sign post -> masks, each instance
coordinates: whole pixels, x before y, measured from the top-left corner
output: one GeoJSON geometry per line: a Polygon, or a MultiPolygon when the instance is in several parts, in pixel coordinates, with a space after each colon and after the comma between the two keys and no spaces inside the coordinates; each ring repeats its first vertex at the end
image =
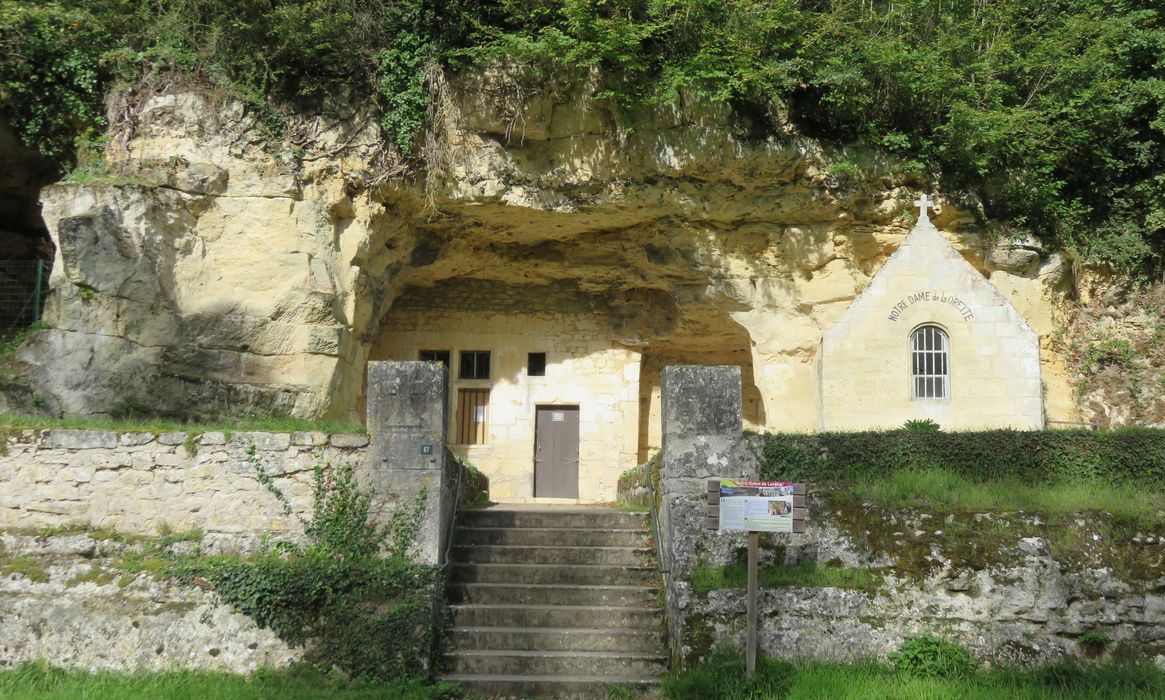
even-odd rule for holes
{"type": "Polygon", "coordinates": [[[755,670],[757,653],[758,568],[759,532],[805,532],[805,484],[786,482],[737,481],[709,479],[707,483],[708,514],[707,528],[722,531],[745,531],[749,532],[747,575],[747,614],[746,670],[750,677],[755,670]]]}

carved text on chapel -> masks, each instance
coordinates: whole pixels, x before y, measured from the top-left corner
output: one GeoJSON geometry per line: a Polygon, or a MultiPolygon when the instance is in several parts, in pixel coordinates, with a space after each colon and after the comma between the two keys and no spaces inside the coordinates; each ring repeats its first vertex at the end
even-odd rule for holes
{"type": "Polygon", "coordinates": [[[920,291],[908,295],[895,303],[891,308],[887,319],[895,323],[902,313],[910,306],[920,302],[934,302],[952,305],[962,316],[963,320],[970,320],[975,317],[968,303],[952,293],[936,291],[920,291]]]}

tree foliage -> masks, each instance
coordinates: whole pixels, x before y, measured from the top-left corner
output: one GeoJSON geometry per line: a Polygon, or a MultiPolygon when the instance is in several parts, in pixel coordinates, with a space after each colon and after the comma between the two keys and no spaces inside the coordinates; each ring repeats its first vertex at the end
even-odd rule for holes
{"type": "Polygon", "coordinates": [[[1132,271],[1160,270],[1165,240],[1165,35],[1161,0],[491,0],[245,0],[226,4],[220,0],[63,0],[52,2],[0,1],[0,89],[6,118],[47,154],[66,152],[69,134],[100,125],[100,79],[135,79],[143,69],[175,68],[238,90],[258,106],[369,99],[380,107],[382,127],[405,154],[413,150],[429,100],[423,68],[432,59],[452,65],[503,60],[537,81],[599,75],[602,96],[624,113],[690,96],[729,103],[756,122],[756,132],[774,131],[783,104],[802,131],[831,139],[866,142],[896,157],[904,167],[944,189],[976,192],[1007,234],[1032,233],[1089,259],[1132,271]]]}
{"type": "Polygon", "coordinates": [[[560,72],[600,68],[609,95],[627,109],[650,101],[671,101],[685,93],[731,102],[754,116],[771,114],[774,100],[788,103],[795,121],[808,133],[847,141],[860,140],[882,148],[945,189],[974,191],[983,198],[988,214],[1014,233],[1033,233],[1095,261],[1130,270],[1156,266],[1165,243],[1165,43],[1161,3],[1099,0],[1002,0],[726,0],[567,0],[530,4],[501,0],[494,15],[467,38],[462,49],[468,55],[551,66],[560,72]]]}

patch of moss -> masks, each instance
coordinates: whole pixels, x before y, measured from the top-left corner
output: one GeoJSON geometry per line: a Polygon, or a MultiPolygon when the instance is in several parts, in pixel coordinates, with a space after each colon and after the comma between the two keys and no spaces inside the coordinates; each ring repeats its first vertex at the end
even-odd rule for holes
{"type": "Polygon", "coordinates": [[[175,613],[180,615],[185,614],[197,608],[198,604],[186,602],[166,602],[158,605],[151,609],[143,611],[147,615],[160,615],[170,613],[175,613]]]}
{"type": "MultiPolygon", "coordinates": [[[[145,574],[155,578],[162,578],[172,565],[171,561],[160,557],[141,554],[128,555],[119,559],[114,565],[115,568],[130,575],[145,574]]],[[[118,581],[121,587],[125,587],[129,582],[118,581]]]]}
{"type": "Polygon", "coordinates": [[[114,574],[103,570],[97,567],[91,567],[87,572],[79,573],[72,577],[66,584],[66,588],[71,588],[87,582],[91,582],[100,587],[112,583],[115,578],[114,574]]]}
{"type": "Polygon", "coordinates": [[[947,566],[952,573],[1004,568],[1020,564],[1024,555],[1017,548],[1022,538],[1045,538],[1052,557],[1071,570],[1100,567],[1111,568],[1115,577],[1135,587],[1147,585],[1165,574],[1165,565],[1156,555],[1158,547],[1135,544],[1137,535],[1160,537],[1160,527],[1123,513],[1115,515],[1102,511],[1048,515],[1017,512],[974,512],[948,507],[891,508],[854,499],[840,492],[830,493],[828,517],[838,526],[839,530],[868,554],[889,559],[891,571],[899,578],[919,582],[947,566]]]}
{"type": "Polygon", "coordinates": [[[686,625],[682,632],[682,639],[681,648],[688,650],[683,660],[683,667],[691,667],[700,663],[711,651],[717,640],[716,634],[706,615],[698,613],[687,616],[686,625]]]}
{"type": "Polygon", "coordinates": [[[22,575],[37,584],[49,581],[49,575],[47,571],[42,565],[41,561],[33,557],[25,555],[20,555],[0,561],[0,574],[7,576],[12,575],[22,575]]]}

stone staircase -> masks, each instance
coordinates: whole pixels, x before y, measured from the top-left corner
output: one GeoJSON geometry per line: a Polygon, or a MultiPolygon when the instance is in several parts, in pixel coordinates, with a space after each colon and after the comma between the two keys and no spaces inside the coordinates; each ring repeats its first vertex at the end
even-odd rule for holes
{"type": "Polygon", "coordinates": [[[644,693],[651,692],[667,665],[659,575],[649,538],[647,514],[580,506],[500,507],[460,512],[452,546],[449,594],[453,618],[445,679],[457,683],[474,693],[521,698],[605,698],[607,685],[619,684],[644,693]]]}

